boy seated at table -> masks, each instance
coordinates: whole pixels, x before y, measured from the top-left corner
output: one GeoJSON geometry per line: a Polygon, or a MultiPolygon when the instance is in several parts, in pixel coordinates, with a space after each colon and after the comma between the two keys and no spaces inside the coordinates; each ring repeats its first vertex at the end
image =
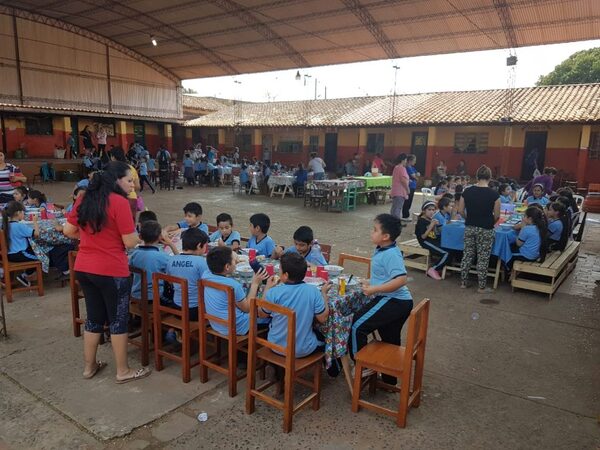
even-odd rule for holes
{"type": "Polygon", "coordinates": [[[303,188],[308,179],[308,173],[304,168],[302,163],[298,163],[297,170],[294,172],[295,180],[292,186],[295,194],[297,194],[299,188],[301,187],[303,188]]]}
{"type": "Polygon", "coordinates": [[[139,233],[139,229],[145,222],[150,221],[156,221],[158,222],[157,214],[150,210],[146,210],[148,211],[142,211],[138,216],[138,222],[137,227],[139,233]]]}
{"type": "Polygon", "coordinates": [[[251,188],[251,184],[249,171],[247,166],[244,163],[241,167],[241,169],[239,177],[240,182],[240,186],[245,189],[246,194],[250,193],[251,188]]]}
{"type": "Polygon", "coordinates": [[[536,183],[533,187],[532,191],[532,195],[526,198],[525,203],[530,206],[536,203],[540,204],[543,208],[551,201],[544,195],[544,187],[542,184],[536,183]]]}
{"type": "Polygon", "coordinates": [[[442,197],[437,204],[438,211],[433,215],[433,219],[437,220],[438,224],[437,227],[437,231],[439,231],[441,227],[445,225],[457,217],[456,212],[454,208],[455,204],[454,200],[447,197],[442,197]]]}
{"type": "Polygon", "coordinates": [[[514,194],[510,185],[506,183],[504,183],[500,185],[499,190],[500,199],[502,204],[512,204],[514,201],[514,194]]]}
{"type": "MultiPolygon", "coordinates": [[[[307,264],[304,258],[297,253],[288,253],[281,256],[280,275],[281,284],[275,285],[275,277],[271,277],[267,282],[264,296],[267,301],[294,310],[296,314],[295,343],[295,357],[300,358],[305,357],[313,353],[324,351],[324,342],[318,337],[313,328],[314,321],[322,324],[326,323],[329,314],[328,297],[327,293],[331,285],[327,284],[320,289],[303,281],[307,268],[307,264]]],[[[261,308],[258,311],[259,317],[265,318],[272,317],[268,333],[268,341],[286,348],[287,344],[287,317],[261,308]]]]}
{"type": "Polygon", "coordinates": [[[286,248],[282,246],[276,246],[272,256],[275,259],[279,259],[285,254],[296,253],[303,257],[307,263],[316,266],[323,266],[327,265],[327,262],[319,249],[313,247],[314,236],[311,228],[307,226],[301,226],[293,234],[294,245],[286,248]]]}
{"type": "MultiPolygon", "coordinates": [[[[263,270],[253,275],[250,288],[247,295],[240,282],[228,276],[234,272],[236,265],[236,255],[230,247],[217,247],[210,249],[207,258],[208,270],[202,275],[202,279],[231,287],[233,290],[236,307],[236,335],[246,335],[249,330],[249,321],[250,299],[256,297],[262,281],[268,279],[268,274],[263,270]]],[[[228,298],[226,292],[208,287],[204,291],[204,302],[207,314],[228,320],[228,298]]],[[[228,334],[228,327],[214,322],[210,322],[211,327],[216,331],[224,335],[228,334]]]]}
{"type": "Polygon", "coordinates": [[[276,246],[275,243],[271,237],[267,235],[270,227],[270,217],[263,213],[258,213],[251,216],[250,219],[249,231],[251,236],[247,244],[247,248],[256,249],[257,255],[262,255],[266,257],[271,257],[273,254],[276,246]]]}
{"type": "MultiPolygon", "coordinates": [[[[412,296],[406,285],[407,281],[407,275],[402,254],[396,243],[401,231],[401,220],[389,214],[381,214],[376,216],[371,234],[371,240],[376,247],[371,262],[370,279],[363,281],[362,286],[363,293],[372,298],[361,310],[354,314],[351,335],[350,353],[353,358],[360,349],[367,345],[369,335],[377,329],[383,342],[400,346],[400,338],[402,326],[408,318],[413,306],[412,296]]],[[[382,378],[385,383],[396,385],[396,378],[383,374],[382,378]]],[[[374,372],[366,368],[360,376],[369,376],[374,372]]]]}
{"type": "Polygon", "coordinates": [[[86,190],[86,188],[81,187],[77,186],[74,190],[72,196],[72,202],[65,207],[64,213],[69,213],[71,212],[75,202],[76,202],[78,198],[84,194],[86,190]]]}
{"type": "Polygon", "coordinates": [[[426,275],[436,280],[441,280],[442,278],[440,273],[448,261],[449,257],[449,252],[445,250],[441,247],[440,238],[436,230],[440,224],[434,216],[436,210],[435,203],[431,201],[427,201],[422,206],[422,211],[415,227],[415,233],[420,246],[430,251],[431,254],[439,257],[438,262],[427,270],[426,275]]]}
{"type": "MultiPolygon", "coordinates": [[[[207,234],[196,227],[185,230],[181,235],[182,243],[182,252],[169,258],[166,271],[167,274],[172,276],[186,279],[188,283],[189,321],[198,321],[198,287],[197,282],[208,269],[205,256],[207,248],[208,238],[207,234]]],[[[178,283],[174,283],[173,290],[173,302],[170,306],[180,310],[182,306],[182,298],[181,285],[178,283]]]]}
{"type": "Polygon", "coordinates": [[[165,229],[166,233],[171,233],[180,230],[195,228],[197,228],[207,234],[209,234],[208,227],[205,223],[202,222],[202,217],[203,211],[201,205],[196,202],[190,202],[185,205],[183,209],[184,215],[184,220],[172,225],[168,225],[165,229]]]}
{"type": "Polygon", "coordinates": [[[216,218],[218,230],[211,234],[209,238],[210,242],[217,242],[219,246],[230,246],[235,251],[239,249],[241,241],[241,237],[239,233],[233,229],[233,220],[231,215],[226,213],[221,213],[216,218]]]}
{"type": "MultiPolygon", "coordinates": [[[[174,255],[178,254],[178,250],[168,237],[163,236],[160,224],[154,220],[146,220],[139,225],[139,236],[143,243],[135,248],[129,256],[129,264],[146,272],[147,288],[147,298],[150,303],[153,299],[153,294],[152,273],[166,273],[167,267],[170,257],[166,252],[162,251],[162,245],[169,245],[174,255]]],[[[141,300],[141,276],[134,272],[131,292],[132,296],[141,300]]],[[[164,286],[161,279],[159,291],[162,297],[164,286]]]]}

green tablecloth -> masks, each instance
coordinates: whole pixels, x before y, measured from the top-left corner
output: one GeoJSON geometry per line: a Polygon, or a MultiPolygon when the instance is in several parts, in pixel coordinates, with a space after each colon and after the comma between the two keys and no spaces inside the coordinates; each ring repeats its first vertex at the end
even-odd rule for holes
{"type": "Polygon", "coordinates": [[[353,178],[364,181],[366,189],[372,188],[383,187],[391,188],[392,182],[392,176],[387,176],[367,177],[361,176],[359,177],[353,177],[353,178]]]}

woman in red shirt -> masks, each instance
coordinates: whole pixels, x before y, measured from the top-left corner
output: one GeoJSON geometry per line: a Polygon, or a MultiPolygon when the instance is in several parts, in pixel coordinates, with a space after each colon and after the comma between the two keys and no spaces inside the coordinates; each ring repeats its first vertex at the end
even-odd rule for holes
{"type": "Polygon", "coordinates": [[[135,247],[139,240],[136,232],[127,197],[135,186],[129,166],[125,163],[116,161],[108,164],[105,170],[94,174],[85,194],[77,200],[68,218],[63,231],[66,236],[80,239],[80,244],[74,268],[77,279],[84,293],[87,313],[84,337],[84,354],[85,366],[83,374],[84,378],[91,378],[107,364],[96,360],[97,349],[105,324],[109,325],[112,346],[116,363],[116,382],[120,384],[146,377],[152,372],[147,367],[135,370],[129,367],[127,357],[130,278],[126,249],[135,247]]]}

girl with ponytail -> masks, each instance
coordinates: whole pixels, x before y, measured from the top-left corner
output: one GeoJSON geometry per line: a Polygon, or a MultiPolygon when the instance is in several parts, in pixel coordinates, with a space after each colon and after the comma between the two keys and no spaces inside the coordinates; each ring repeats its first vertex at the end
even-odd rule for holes
{"type": "MultiPolygon", "coordinates": [[[[39,237],[39,228],[37,220],[37,216],[33,216],[33,228],[22,222],[25,215],[25,208],[23,204],[17,201],[11,201],[7,203],[2,216],[2,225],[8,249],[8,260],[12,262],[29,262],[38,260],[30,246],[29,238],[39,237]]],[[[29,278],[35,271],[35,269],[28,269],[16,277],[17,281],[24,286],[31,286],[29,278]]]]}
{"type": "Polygon", "coordinates": [[[512,269],[513,262],[518,260],[525,261],[536,261],[544,262],[547,250],[546,242],[547,238],[547,232],[546,219],[543,210],[535,206],[529,206],[525,212],[525,215],[521,224],[515,226],[515,229],[520,229],[516,244],[518,250],[507,264],[508,268],[512,269]]]}
{"type": "Polygon", "coordinates": [[[565,249],[568,239],[570,227],[569,226],[569,219],[567,210],[563,204],[559,202],[552,202],[547,206],[546,213],[548,224],[548,250],[553,251],[557,250],[562,251],[565,249]]]}

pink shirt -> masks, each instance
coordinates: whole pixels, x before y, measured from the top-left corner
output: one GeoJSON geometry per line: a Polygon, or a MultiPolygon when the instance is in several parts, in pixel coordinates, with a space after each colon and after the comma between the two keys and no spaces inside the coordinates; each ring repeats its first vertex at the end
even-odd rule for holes
{"type": "Polygon", "coordinates": [[[381,172],[383,165],[383,160],[380,158],[378,157],[373,160],[372,167],[376,167],[381,172]]]}
{"type": "Polygon", "coordinates": [[[401,164],[397,164],[394,168],[392,176],[392,180],[391,197],[402,197],[408,200],[409,194],[408,185],[409,179],[406,167],[401,164]]]}

